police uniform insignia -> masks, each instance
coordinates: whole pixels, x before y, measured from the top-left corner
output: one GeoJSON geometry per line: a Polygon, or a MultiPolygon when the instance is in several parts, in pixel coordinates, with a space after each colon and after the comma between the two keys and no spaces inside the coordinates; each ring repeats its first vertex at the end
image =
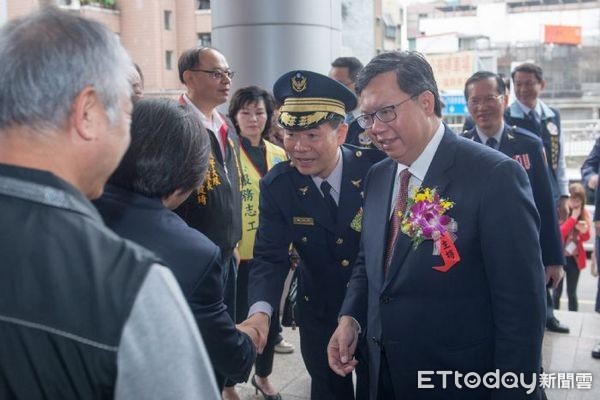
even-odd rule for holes
{"type": "Polygon", "coordinates": [[[362,207],[361,207],[356,214],[351,222],[350,227],[357,232],[361,232],[362,228],[362,219],[363,211],[362,207]]]}
{"type": "Polygon", "coordinates": [[[517,161],[525,170],[529,170],[531,167],[530,159],[528,153],[523,153],[525,154],[521,154],[515,155],[514,154],[513,159],[517,161]]]}
{"type": "Polygon", "coordinates": [[[366,133],[362,132],[358,135],[359,144],[360,142],[361,146],[366,147],[370,146],[372,144],[372,140],[371,139],[366,133]]]}
{"type": "Polygon", "coordinates": [[[298,190],[303,196],[306,195],[306,194],[308,190],[308,186],[303,187],[299,188],[298,189],[298,190]]]}
{"type": "Polygon", "coordinates": [[[351,180],[352,185],[356,187],[356,188],[360,188],[360,186],[362,179],[357,179],[359,180],[351,180]]]}
{"type": "Polygon", "coordinates": [[[548,131],[551,135],[558,135],[559,131],[557,125],[553,122],[551,121],[546,124],[546,127],[548,131]]]}
{"type": "Polygon", "coordinates": [[[293,77],[292,75],[291,82],[292,88],[294,91],[299,93],[304,91],[306,89],[307,85],[307,78],[299,72],[297,72],[293,77]]]}
{"type": "Polygon", "coordinates": [[[293,224],[296,225],[307,225],[311,226],[314,225],[314,219],[310,217],[293,217],[293,224]]]}

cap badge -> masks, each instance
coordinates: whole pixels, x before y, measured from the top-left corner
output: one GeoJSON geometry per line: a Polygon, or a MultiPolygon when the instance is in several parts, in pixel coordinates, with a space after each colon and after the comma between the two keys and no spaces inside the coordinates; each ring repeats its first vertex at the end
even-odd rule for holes
{"type": "Polygon", "coordinates": [[[307,78],[299,72],[297,72],[291,79],[292,88],[294,91],[299,93],[304,91],[306,89],[307,85],[307,78]]]}

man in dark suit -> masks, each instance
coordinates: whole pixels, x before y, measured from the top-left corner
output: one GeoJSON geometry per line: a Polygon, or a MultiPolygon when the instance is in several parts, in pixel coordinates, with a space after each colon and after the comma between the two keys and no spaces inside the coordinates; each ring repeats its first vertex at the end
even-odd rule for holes
{"type": "MultiPolygon", "coordinates": [[[[356,96],[337,81],[311,71],[291,71],[278,79],[274,86],[274,95],[283,105],[280,110],[279,123],[285,129],[284,146],[291,160],[277,165],[262,179],[260,190],[260,221],[254,249],[254,264],[250,272],[249,289],[250,319],[259,318],[260,311],[268,314],[279,305],[280,294],[288,271],[288,250],[292,243],[302,260],[298,269],[298,299],[297,320],[300,330],[301,352],[311,379],[311,398],[324,400],[333,399],[354,399],[351,377],[340,378],[328,368],[326,349],[327,343],[337,324],[337,317],[356,258],[361,233],[362,199],[364,179],[377,154],[370,150],[343,145],[348,126],[343,122],[346,111],[356,108],[356,96]]],[[[366,396],[365,374],[358,370],[357,397],[366,396]]]]}
{"type": "MultiPolygon", "coordinates": [[[[541,140],[530,132],[515,126],[511,127],[504,122],[503,115],[507,102],[505,84],[501,77],[493,73],[485,71],[480,71],[471,76],[466,82],[464,91],[470,115],[474,118],[475,127],[468,131],[463,133],[462,136],[484,144],[501,152],[520,163],[527,173],[531,185],[535,203],[540,215],[540,241],[543,263],[546,269],[550,268],[560,270],[565,263],[563,246],[561,238],[543,146],[541,140]]],[[[551,278],[548,273],[547,279],[551,278]]]]}
{"type": "MultiPolygon", "coordinates": [[[[531,132],[540,138],[544,146],[552,190],[555,202],[558,209],[559,222],[564,221],[568,215],[567,200],[569,196],[564,149],[564,136],[562,135],[559,111],[546,105],[539,97],[545,86],[542,69],[537,65],[530,63],[525,63],[516,67],[511,73],[516,100],[505,111],[504,117],[507,124],[511,126],[517,126],[531,132]]],[[[557,287],[564,273],[562,267],[551,267],[546,269],[547,279],[550,283],[546,291],[547,301],[546,328],[551,331],[561,333],[569,333],[569,328],[561,324],[554,315],[553,300],[550,291],[550,287],[557,287]]]]}
{"type": "Polygon", "coordinates": [[[537,398],[524,391],[537,392],[537,380],[531,375],[539,372],[544,322],[544,280],[538,233],[539,219],[526,173],[518,163],[502,154],[457,136],[441,122],[441,105],[431,66],[420,54],[409,52],[389,52],[375,57],[359,75],[358,86],[362,114],[358,119],[390,158],[372,167],[366,180],[361,248],[340,314],[339,325],[328,346],[329,364],[342,377],[356,366],[355,347],[361,331],[367,332],[371,399],[504,399],[537,398]],[[490,389],[474,376],[482,378],[488,371],[503,376],[508,372],[525,374],[528,387],[506,388],[490,389]]]}
{"type": "Polygon", "coordinates": [[[131,133],[131,144],[120,165],[110,179],[104,194],[95,204],[107,225],[118,234],[151,250],[167,263],[182,289],[206,345],[213,367],[219,374],[237,382],[246,381],[255,359],[255,347],[251,338],[258,341],[255,330],[246,326],[236,327],[223,304],[223,285],[219,249],[205,235],[190,227],[176,214],[171,211],[184,201],[203,179],[209,159],[210,147],[207,133],[190,111],[181,108],[175,101],[162,99],[158,100],[141,100],[136,103],[132,116],[131,133]]]}

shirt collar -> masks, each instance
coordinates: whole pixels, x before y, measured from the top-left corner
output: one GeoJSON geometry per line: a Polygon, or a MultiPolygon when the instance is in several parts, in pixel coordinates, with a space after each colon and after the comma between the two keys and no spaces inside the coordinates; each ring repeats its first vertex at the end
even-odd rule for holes
{"type": "Polygon", "coordinates": [[[441,121],[439,126],[431,139],[417,159],[409,167],[398,162],[397,175],[405,169],[408,168],[412,176],[413,176],[422,182],[442,139],[445,131],[445,126],[441,121]]]}
{"type": "MultiPolygon", "coordinates": [[[[540,120],[543,114],[542,111],[542,107],[541,103],[542,103],[539,99],[536,101],[536,105],[533,109],[536,112],[538,120],[539,118],[540,120]]],[[[517,99],[516,100],[517,103],[523,111],[524,115],[528,115],[532,109],[524,104],[517,99]]]]}
{"type": "MultiPolygon", "coordinates": [[[[482,132],[480,130],[478,126],[476,124],[476,131],[481,143],[486,144],[486,143],[489,138],[489,137],[482,132]]],[[[500,143],[504,129],[504,122],[503,122],[500,128],[492,137],[495,138],[498,144],[500,143]]]]}
{"type": "Polygon", "coordinates": [[[217,133],[220,129],[223,123],[224,123],[221,118],[218,112],[214,109],[211,116],[212,118],[210,119],[204,115],[200,109],[195,106],[187,94],[183,94],[183,98],[186,103],[196,114],[199,118],[204,127],[211,130],[213,133],[217,133]]]}
{"type": "Polygon", "coordinates": [[[312,179],[316,186],[320,189],[320,185],[325,179],[329,183],[334,191],[339,194],[341,189],[341,185],[343,164],[343,158],[342,153],[339,147],[337,152],[338,156],[338,160],[336,165],[332,172],[331,172],[329,176],[324,179],[317,176],[311,176],[312,179]]]}

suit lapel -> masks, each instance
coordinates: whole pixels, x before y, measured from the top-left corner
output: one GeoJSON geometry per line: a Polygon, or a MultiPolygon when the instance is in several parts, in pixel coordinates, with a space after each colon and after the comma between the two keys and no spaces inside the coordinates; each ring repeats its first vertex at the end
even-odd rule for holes
{"type": "MultiPolygon", "coordinates": [[[[421,185],[421,187],[435,188],[441,197],[445,197],[444,192],[449,182],[448,170],[452,165],[454,161],[457,140],[464,140],[458,138],[447,126],[443,137],[438,147],[421,185]]],[[[385,280],[383,291],[401,268],[412,247],[412,243],[410,237],[400,232],[398,238],[387,276],[385,280]]]]}
{"type": "Polygon", "coordinates": [[[361,173],[360,164],[354,157],[352,152],[342,146],[343,167],[337,218],[337,228],[339,233],[347,228],[358,211],[362,202],[362,196],[360,195],[363,189],[363,179],[364,173],[361,173]]]}
{"type": "Polygon", "coordinates": [[[302,208],[306,211],[307,215],[313,217],[317,222],[328,230],[335,233],[336,229],[334,222],[329,212],[329,210],[325,200],[311,178],[301,174],[296,170],[291,175],[298,200],[302,208]]]}

